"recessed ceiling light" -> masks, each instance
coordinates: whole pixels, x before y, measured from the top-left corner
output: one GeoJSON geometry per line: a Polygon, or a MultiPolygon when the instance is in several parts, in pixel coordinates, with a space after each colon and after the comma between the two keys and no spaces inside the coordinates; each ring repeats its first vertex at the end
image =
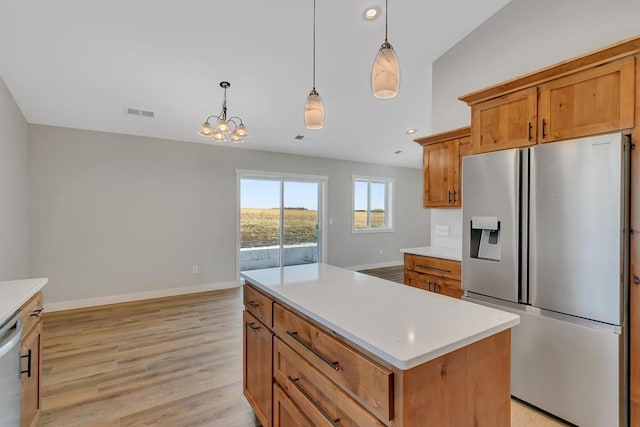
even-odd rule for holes
{"type": "Polygon", "coordinates": [[[410,135],[416,133],[417,129],[415,128],[411,128],[407,130],[406,133],[410,135]]]}
{"type": "Polygon", "coordinates": [[[369,7],[364,11],[363,15],[366,21],[367,20],[372,20],[376,19],[379,15],[380,11],[379,7],[375,6],[371,6],[373,7],[369,7]]]}

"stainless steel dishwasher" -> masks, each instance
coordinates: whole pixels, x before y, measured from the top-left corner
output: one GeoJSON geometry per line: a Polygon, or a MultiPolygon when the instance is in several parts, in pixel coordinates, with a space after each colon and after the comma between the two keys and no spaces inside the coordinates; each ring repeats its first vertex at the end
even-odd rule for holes
{"type": "Polygon", "coordinates": [[[20,426],[21,409],[20,354],[20,342],[22,330],[22,325],[20,319],[20,313],[16,312],[9,320],[0,326],[0,415],[0,427],[16,427],[20,426]]]}

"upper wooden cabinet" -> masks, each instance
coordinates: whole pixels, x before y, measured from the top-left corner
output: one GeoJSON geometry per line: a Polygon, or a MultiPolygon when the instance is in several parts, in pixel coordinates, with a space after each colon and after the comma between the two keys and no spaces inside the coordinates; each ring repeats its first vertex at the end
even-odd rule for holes
{"type": "Polygon", "coordinates": [[[630,128],[634,127],[634,80],[635,58],[632,56],[548,82],[538,87],[539,142],[548,142],[630,128]]]}
{"type": "Polygon", "coordinates": [[[462,202],[461,177],[461,159],[472,152],[471,145],[470,128],[466,127],[451,131],[416,139],[423,147],[423,204],[424,208],[443,207],[460,207],[462,202]]]}
{"type": "Polygon", "coordinates": [[[635,86],[637,53],[640,48],[640,39],[633,39],[535,72],[458,98],[471,106],[472,121],[471,136],[474,153],[481,153],[561,140],[633,128],[635,113],[635,86]]]}
{"type": "Polygon", "coordinates": [[[474,153],[481,153],[531,145],[536,143],[536,129],[537,93],[536,88],[529,88],[480,103],[472,106],[472,117],[471,136],[474,153]]]}

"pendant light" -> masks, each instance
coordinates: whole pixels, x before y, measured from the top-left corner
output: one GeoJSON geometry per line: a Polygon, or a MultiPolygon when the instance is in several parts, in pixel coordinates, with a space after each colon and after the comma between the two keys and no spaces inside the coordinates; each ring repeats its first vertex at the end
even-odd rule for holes
{"type": "Polygon", "coordinates": [[[313,87],[306,101],[305,110],[305,124],[308,129],[322,129],[324,120],[324,109],[322,100],[317,91],[315,85],[316,63],[316,0],[314,0],[313,3],[313,87]]]}
{"type": "Polygon", "coordinates": [[[385,39],[383,44],[382,44],[376,57],[372,72],[371,80],[373,93],[375,97],[385,99],[395,97],[398,93],[400,74],[398,59],[392,46],[388,41],[387,37],[388,17],[388,0],[385,1],[385,39]]]}

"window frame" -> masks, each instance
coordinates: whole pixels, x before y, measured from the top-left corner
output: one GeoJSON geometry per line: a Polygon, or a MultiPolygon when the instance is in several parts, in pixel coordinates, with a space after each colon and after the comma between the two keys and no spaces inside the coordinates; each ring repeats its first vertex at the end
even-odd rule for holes
{"type": "Polygon", "coordinates": [[[391,232],[395,231],[393,218],[394,202],[395,178],[358,175],[352,175],[351,194],[352,203],[351,208],[351,224],[352,234],[380,233],[391,232]],[[381,227],[371,227],[370,221],[371,219],[371,184],[385,184],[385,204],[384,208],[385,216],[385,225],[381,227]],[[367,182],[367,206],[366,210],[367,216],[367,228],[357,228],[355,224],[356,182],[367,182]]]}

